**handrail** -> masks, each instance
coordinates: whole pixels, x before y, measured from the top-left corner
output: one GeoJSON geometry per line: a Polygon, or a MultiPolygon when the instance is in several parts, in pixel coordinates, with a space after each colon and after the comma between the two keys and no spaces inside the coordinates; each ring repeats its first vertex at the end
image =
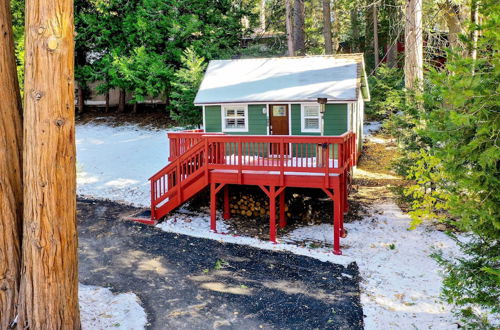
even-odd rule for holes
{"type": "Polygon", "coordinates": [[[339,136],[296,136],[280,135],[266,136],[228,135],[217,133],[191,132],[177,132],[168,134],[174,155],[170,163],[150,178],[151,186],[152,211],[167,198],[177,200],[178,204],[183,203],[183,190],[193,183],[200,173],[205,172],[205,184],[208,184],[208,170],[234,170],[238,177],[238,183],[242,183],[242,176],[245,171],[268,171],[272,174],[279,174],[281,186],[286,174],[294,172],[323,174],[325,178],[325,187],[328,187],[330,181],[329,177],[333,174],[342,174],[356,164],[357,146],[355,134],[351,132],[345,133],[339,136]]]}

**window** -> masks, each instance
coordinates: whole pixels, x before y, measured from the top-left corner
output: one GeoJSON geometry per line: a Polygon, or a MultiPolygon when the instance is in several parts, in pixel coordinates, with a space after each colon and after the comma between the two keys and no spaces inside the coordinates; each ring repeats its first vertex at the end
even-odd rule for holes
{"type": "Polygon", "coordinates": [[[320,132],[320,106],[315,104],[313,105],[302,105],[302,112],[301,110],[302,118],[302,132],[320,132]]]}
{"type": "Polygon", "coordinates": [[[224,105],[222,111],[223,131],[248,131],[247,110],[246,105],[224,105]]]}

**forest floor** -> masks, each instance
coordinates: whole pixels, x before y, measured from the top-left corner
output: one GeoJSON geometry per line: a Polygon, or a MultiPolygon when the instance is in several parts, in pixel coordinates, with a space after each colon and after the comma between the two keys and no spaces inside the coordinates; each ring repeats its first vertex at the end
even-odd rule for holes
{"type": "MultiPolygon", "coordinates": [[[[319,221],[290,221],[290,226],[279,233],[279,244],[272,244],[267,241],[267,222],[250,221],[243,217],[235,217],[230,221],[223,221],[220,214],[217,221],[218,233],[210,233],[208,210],[205,206],[184,207],[168,216],[157,227],[168,233],[215,240],[221,242],[256,247],[262,250],[286,251],[342,266],[346,269],[353,262],[357,263],[362,280],[360,284],[365,329],[413,328],[457,329],[456,321],[451,312],[451,307],[440,300],[441,280],[440,268],[430,256],[433,252],[442,251],[446,256],[459,253],[455,243],[445,234],[432,225],[423,225],[412,231],[408,230],[410,219],[396,203],[393,188],[405,182],[390,170],[390,164],[396,153],[396,143],[379,131],[380,123],[365,123],[366,141],[362,155],[354,174],[354,189],[349,198],[351,208],[345,226],[349,233],[348,237],[341,241],[343,257],[331,254],[332,236],[332,224],[327,217],[319,221]]],[[[148,177],[167,164],[168,151],[167,130],[130,124],[111,126],[106,123],[91,122],[77,125],[78,194],[98,198],[105,198],[147,208],[149,201],[148,177]]],[[[314,205],[316,209],[331,209],[331,202],[326,200],[314,205]]],[[[122,205],[124,210],[130,206],[122,205]]]]}
{"type": "Polygon", "coordinates": [[[165,232],[157,228],[124,221],[123,217],[139,209],[110,201],[78,199],[79,251],[79,265],[80,281],[85,284],[109,287],[116,292],[133,292],[138,296],[148,315],[148,329],[261,329],[363,329],[363,317],[359,293],[359,272],[354,262],[347,267],[285,252],[268,251],[237,244],[223,243],[212,240],[165,232]]]}

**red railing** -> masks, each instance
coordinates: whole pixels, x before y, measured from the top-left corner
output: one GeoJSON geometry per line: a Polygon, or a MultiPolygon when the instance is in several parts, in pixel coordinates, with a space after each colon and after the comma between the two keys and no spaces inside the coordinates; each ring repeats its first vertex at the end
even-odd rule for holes
{"type": "Polygon", "coordinates": [[[183,203],[194,192],[193,184],[200,190],[208,184],[208,170],[229,170],[239,174],[240,179],[244,171],[264,171],[268,174],[279,175],[282,183],[285,175],[325,175],[325,188],[330,174],[345,174],[356,162],[356,139],[354,133],[346,133],[340,136],[241,136],[218,134],[209,134],[201,132],[181,132],[177,133],[169,133],[171,163],[156,174],[151,179],[151,189],[152,213],[157,208],[172,200],[173,208],[183,203]],[[203,182],[199,182],[201,173],[205,174],[203,182]],[[190,189],[188,194],[184,195],[185,189],[190,189]]]}
{"type": "MultiPolygon", "coordinates": [[[[187,131],[168,133],[167,135],[169,142],[170,148],[170,152],[168,160],[171,161],[175,159],[189,150],[193,146],[201,140],[203,135],[207,135],[201,128],[196,130],[185,130],[187,131]]],[[[215,134],[224,134],[222,133],[212,133],[215,134]]]]}

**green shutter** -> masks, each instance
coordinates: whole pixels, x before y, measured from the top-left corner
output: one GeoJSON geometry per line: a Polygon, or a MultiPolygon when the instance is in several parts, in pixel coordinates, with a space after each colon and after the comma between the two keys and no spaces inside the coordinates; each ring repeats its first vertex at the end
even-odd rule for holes
{"type": "Polygon", "coordinates": [[[208,132],[221,132],[222,130],[221,119],[221,106],[205,106],[205,126],[206,124],[205,131],[208,132]]]}

